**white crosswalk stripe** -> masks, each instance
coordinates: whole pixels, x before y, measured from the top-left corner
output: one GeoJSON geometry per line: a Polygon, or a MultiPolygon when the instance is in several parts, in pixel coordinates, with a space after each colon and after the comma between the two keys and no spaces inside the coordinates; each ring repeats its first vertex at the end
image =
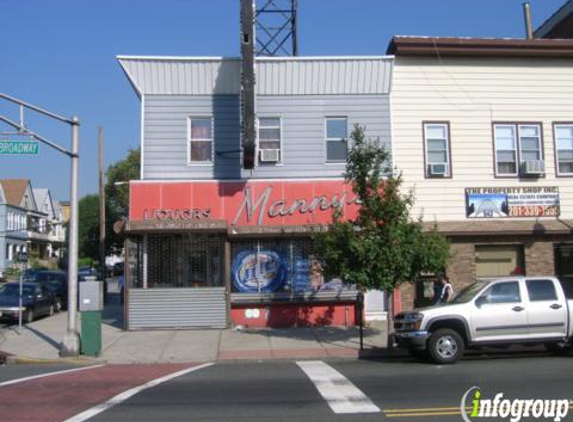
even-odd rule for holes
{"type": "Polygon", "coordinates": [[[324,362],[320,361],[298,361],[297,365],[301,368],[314,384],[318,391],[327,402],[333,412],[338,414],[359,413],[375,413],[381,411],[366,395],[351,382],[339,372],[324,362]]]}

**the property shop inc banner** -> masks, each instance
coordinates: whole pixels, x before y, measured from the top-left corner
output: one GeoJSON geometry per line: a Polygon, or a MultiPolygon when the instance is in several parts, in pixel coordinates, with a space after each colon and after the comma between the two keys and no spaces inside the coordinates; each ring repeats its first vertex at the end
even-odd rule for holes
{"type": "Polygon", "coordinates": [[[476,188],[466,188],[466,217],[471,218],[527,217],[555,217],[560,215],[560,200],[558,187],[490,187],[488,188],[478,187],[476,188]]]}

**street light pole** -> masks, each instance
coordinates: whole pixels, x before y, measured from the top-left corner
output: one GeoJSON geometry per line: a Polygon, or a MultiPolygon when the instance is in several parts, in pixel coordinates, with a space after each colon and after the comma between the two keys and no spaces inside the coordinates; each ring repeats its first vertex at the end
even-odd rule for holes
{"type": "Polygon", "coordinates": [[[60,350],[60,356],[75,356],[79,355],[80,345],[77,323],[77,303],[78,281],[77,271],[78,267],[78,194],[78,176],[79,142],[79,119],[75,115],[72,119],[72,137],[71,172],[70,205],[69,242],[68,263],[68,324],[66,333],[63,338],[60,350]]]}

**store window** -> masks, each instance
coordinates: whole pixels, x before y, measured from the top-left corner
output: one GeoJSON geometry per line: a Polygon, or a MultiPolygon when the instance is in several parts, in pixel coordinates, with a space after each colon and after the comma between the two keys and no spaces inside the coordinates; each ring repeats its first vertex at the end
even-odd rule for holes
{"type": "Polygon", "coordinates": [[[497,176],[513,176],[517,177],[519,174],[526,175],[532,171],[535,163],[540,163],[543,159],[541,132],[541,126],[537,124],[494,124],[494,131],[495,163],[495,171],[497,176]],[[531,163],[532,170],[527,170],[521,167],[527,162],[531,163]]]}
{"type": "Polygon", "coordinates": [[[348,146],[348,138],[347,117],[327,117],[325,122],[326,126],[326,162],[345,162],[347,158],[348,146]]]}
{"type": "Polygon", "coordinates": [[[476,278],[500,277],[516,275],[525,275],[524,258],[524,251],[522,245],[480,245],[475,247],[476,278]]]}
{"type": "Polygon", "coordinates": [[[213,141],[212,136],[212,119],[209,117],[194,117],[189,119],[189,163],[210,163],[212,160],[212,145],[213,141]]]}
{"type": "Polygon", "coordinates": [[[557,167],[557,174],[561,176],[573,176],[573,124],[556,124],[554,128],[556,161],[557,167]]]}
{"type": "Polygon", "coordinates": [[[313,253],[313,242],[309,239],[266,239],[264,240],[254,240],[236,241],[231,244],[231,256],[232,288],[234,293],[281,293],[294,295],[309,292],[338,291],[352,289],[352,287],[343,285],[342,280],[338,278],[325,280],[320,262],[313,253]]]}
{"type": "MultiPolygon", "coordinates": [[[[166,287],[170,288],[213,287],[223,286],[222,271],[222,237],[215,235],[205,235],[193,234],[192,236],[176,235],[167,236],[149,235],[147,242],[147,288],[159,288],[166,287]]],[[[140,254],[137,261],[144,262],[145,247],[138,249],[140,254]]],[[[142,283],[135,283],[140,287],[142,283]]]]}
{"type": "Polygon", "coordinates": [[[259,120],[258,132],[259,142],[259,160],[261,164],[276,164],[282,162],[281,139],[281,122],[280,118],[270,117],[261,117],[259,120]]]}

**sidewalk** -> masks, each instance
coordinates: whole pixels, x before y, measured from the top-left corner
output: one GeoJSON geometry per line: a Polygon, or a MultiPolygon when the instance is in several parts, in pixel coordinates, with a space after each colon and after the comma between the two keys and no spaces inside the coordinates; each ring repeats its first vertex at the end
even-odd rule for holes
{"type": "MultiPolygon", "coordinates": [[[[111,304],[107,306],[103,315],[102,338],[102,352],[97,360],[115,364],[144,363],[209,362],[223,360],[234,360],[343,357],[356,358],[360,356],[359,327],[322,327],[277,329],[169,330],[123,331],[121,307],[115,302],[116,298],[112,297],[111,304]]],[[[10,361],[39,360],[59,360],[59,344],[63,338],[67,327],[67,312],[62,312],[51,317],[38,320],[19,329],[17,325],[0,329],[0,360],[5,354],[12,355],[10,361]]],[[[386,346],[386,322],[377,322],[364,328],[364,352],[373,354],[386,346]]]]}

